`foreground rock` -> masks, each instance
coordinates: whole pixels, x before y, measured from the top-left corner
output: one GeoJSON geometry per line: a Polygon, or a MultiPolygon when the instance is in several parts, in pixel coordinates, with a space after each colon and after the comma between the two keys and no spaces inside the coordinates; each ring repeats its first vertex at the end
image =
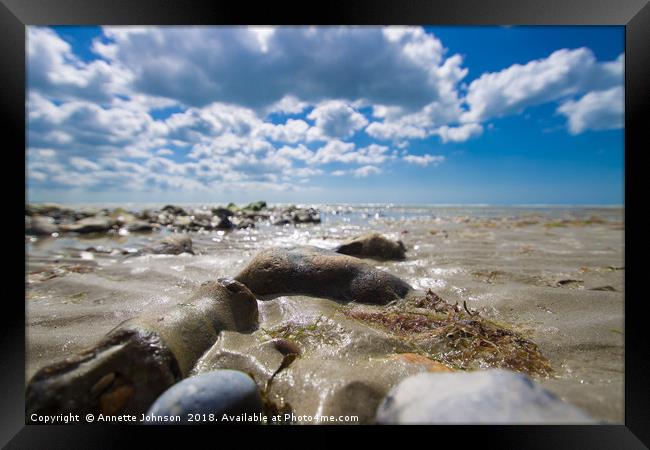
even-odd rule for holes
{"type": "MultiPolygon", "coordinates": [[[[168,416],[180,416],[180,422],[201,425],[207,423],[200,420],[189,420],[192,414],[208,415],[213,414],[216,421],[211,423],[228,423],[222,420],[224,415],[235,417],[245,415],[261,417],[263,405],[259,390],[252,378],[243,372],[232,370],[217,370],[188,378],[174,385],[166,391],[156,400],[147,413],[148,423],[168,423],[156,421],[156,418],[168,416]]],[[[232,423],[251,423],[238,420],[234,419],[232,423]]]]}
{"type": "Polygon", "coordinates": [[[156,243],[146,247],[142,251],[143,253],[164,254],[168,254],[177,255],[183,253],[195,254],[192,247],[192,241],[190,237],[186,235],[173,235],[164,238],[156,243]]]}
{"type": "Polygon", "coordinates": [[[365,258],[371,258],[381,260],[405,260],[406,249],[402,241],[394,241],[390,240],[378,233],[370,233],[351,240],[343,244],[336,249],[336,252],[347,255],[365,258]]]}
{"type": "Polygon", "coordinates": [[[227,330],[249,332],[258,326],[257,302],[251,292],[242,284],[230,279],[221,279],[216,282],[205,283],[185,302],[153,308],[140,316],[123,322],[93,347],[61,362],[42,368],[31,378],[26,391],[26,411],[28,419],[32,413],[43,414],[73,413],[138,414],[146,412],[156,398],[174,383],[186,376],[203,353],[214,344],[220,332],[227,330]]]}
{"type": "Polygon", "coordinates": [[[522,374],[499,369],[483,371],[458,373],[431,373],[415,375],[404,380],[391,390],[378,409],[377,422],[381,424],[563,424],[569,423],[580,424],[594,423],[594,420],[578,409],[562,401],[553,394],[536,384],[528,377],[522,374]]]}
{"type": "Polygon", "coordinates": [[[315,247],[302,246],[290,249],[274,248],[260,252],[235,278],[250,288],[255,294],[263,296],[296,295],[307,295],[332,299],[340,301],[355,301],[363,303],[384,304],[405,297],[412,289],[408,284],[392,274],[379,270],[359,259],[315,247]]]}

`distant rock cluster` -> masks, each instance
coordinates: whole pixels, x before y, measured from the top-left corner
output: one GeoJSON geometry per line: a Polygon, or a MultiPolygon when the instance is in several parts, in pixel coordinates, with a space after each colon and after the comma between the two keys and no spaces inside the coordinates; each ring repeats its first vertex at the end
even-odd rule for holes
{"type": "Polygon", "coordinates": [[[147,232],[163,228],[173,231],[197,231],[226,230],[252,228],[261,223],[268,223],[276,225],[313,224],[321,222],[320,211],[314,208],[300,208],[296,206],[282,207],[269,207],[265,201],[257,201],[241,207],[231,203],[224,207],[205,207],[188,209],[175,205],[167,205],[160,209],[147,209],[136,212],[128,211],[122,208],[111,209],[87,208],[77,210],[53,204],[28,204],[25,213],[25,231],[27,235],[44,236],[60,233],[105,233],[112,232],[125,234],[132,232],[147,232]]]}

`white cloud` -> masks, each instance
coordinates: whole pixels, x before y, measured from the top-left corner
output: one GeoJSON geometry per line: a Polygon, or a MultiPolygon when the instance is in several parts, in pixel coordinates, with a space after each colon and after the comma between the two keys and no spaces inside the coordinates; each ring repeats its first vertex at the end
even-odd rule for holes
{"type": "Polygon", "coordinates": [[[464,122],[480,122],[492,118],[520,112],[526,107],[559,99],[569,96],[622,84],[624,66],[623,55],[611,62],[599,63],[590,49],[586,48],[573,49],[562,49],[554,52],[547,58],[531,61],[523,65],[515,64],[499,72],[485,73],[470,83],[466,99],[470,109],[462,117],[464,122]]]}
{"type": "Polygon", "coordinates": [[[425,167],[431,164],[435,167],[439,165],[445,161],[445,157],[441,155],[435,155],[426,154],[421,156],[408,154],[402,157],[402,159],[410,164],[413,164],[425,167]]]}
{"type": "Polygon", "coordinates": [[[437,129],[434,133],[439,135],[443,143],[450,142],[464,142],[473,137],[481,135],[483,131],[482,125],[474,123],[470,123],[456,127],[443,126],[437,129]]]}
{"type": "Polygon", "coordinates": [[[292,114],[298,114],[303,112],[309,105],[307,102],[300,101],[299,99],[291,95],[287,95],[272,105],[267,109],[267,113],[292,114]]]}
{"type": "Polygon", "coordinates": [[[579,134],[587,130],[596,130],[620,128],[624,126],[624,94],[623,87],[619,86],[603,91],[594,91],[585,95],[577,101],[567,101],[556,110],[568,118],[568,126],[570,134],[579,134]]]}
{"type": "Polygon", "coordinates": [[[410,155],[407,150],[410,140],[438,136],[443,143],[460,142],[482,135],[485,119],[516,113],[542,102],[560,102],[557,112],[567,117],[570,134],[622,126],[622,55],[616,61],[598,62],[589,49],[561,50],[546,58],[481,76],[468,85],[466,98],[460,85],[467,72],[460,55],[448,55],[439,39],[417,27],[106,27],[91,49],[101,58],[86,62],[74,53],[71,46],[49,28],[28,27],[28,181],[43,186],[75,186],[85,189],[175,189],[218,190],[228,189],[289,190],[317,175],[364,177],[380,173],[395,159],[423,167],[442,164],[443,155],[410,155]],[[365,132],[362,140],[344,142],[365,132]]]}
{"type": "Polygon", "coordinates": [[[113,94],[124,91],[124,86],[130,81],[130,74],[116,65],[110,65],[101,59],[86,63],[75,56],[69,44],[62,39],[52,29],[36,27],[27,27],[27,74],[29,87],[32,92],[38,92],[43,95],[60,99],[82,99],[100,102],[110,102],[113,98],[113,94]]]}
{"type": "Polygon", "coordinates": [[[374,175],[382,173],[381,169],[375,166],[370,165],[366,165],[351,171],[355,177],[366,177],[370,175],[374,175]]]}
{"type": "Polygon", "coordinates": [[[355,132],[368,124],[367,119],[360,113],[348,104],[342,101],[335,100],[321,103],[315,107],[307,117],[307,118],[315,121],[314,132],[311,137],[311,141],[325,138],[333,138],[338,139],[351,137],[355,132]]]}
{"type": "Polygon", "coordinates": [[[282,27],[275,28],[227,27],[160,27],[156,28],[104,27],[104,33],[110,43],[95,45],[95,50],[108,61],[127,70],[132,76],[130,86],[134,91],[174,99],[187,105],[202,106],[213,102],[234,103],[255,108],[279,106],[284,98],[294,98],[294,106],[306,101],[314,104],[327,99],[366,100],[372,104],[395,105],[414,110],[444,96],[451,68],[443,54],[444,49],[439,40],[419,27],[394,29],[378,27],[282,27]]]}

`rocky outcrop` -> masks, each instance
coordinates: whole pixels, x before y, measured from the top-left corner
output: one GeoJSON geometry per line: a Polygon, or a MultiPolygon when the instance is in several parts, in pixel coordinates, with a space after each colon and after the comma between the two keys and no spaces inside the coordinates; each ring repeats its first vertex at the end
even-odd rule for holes
{"type": "Polygon", "coordinates": [[[289,249],[273,248],[258,253],[254,258],[235,278],[250,288],[256,295],[263,296],[296,295],[307,295],[332,299],[340,301],[355,301],[363,303],[385,304],[397,299],[404,298],[412,289],[408,284],[392,274],[379,270],[357,258],[314,247],[303,246],[289,249]]]}
{"type": "Polygon", "coordinates": [[[339,246],[335,251],[339,253],[364,258],[370,258],[380,260],[405,260],[406,249],[401,240],[395,241],[390,240],[378,233],[370,233],[351,240],[339,246]]]}

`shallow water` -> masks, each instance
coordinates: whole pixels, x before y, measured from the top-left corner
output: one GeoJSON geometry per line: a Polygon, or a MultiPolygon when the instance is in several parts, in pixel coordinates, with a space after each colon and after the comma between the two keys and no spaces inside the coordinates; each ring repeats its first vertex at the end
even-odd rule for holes
{"type": "MultiPolygon", "coordinates": [[[[577,207],[412,206],[388,205],[320,205],[322,224],[278,226],[259,224],[256,229],[191,233],[196,255],[171,255],[115,256],[84,251],[91,246],[138,249],[158,239],[166,232],[109,237],[25,238],[28,257],[26,303],[27,348],[26,374],[28,380],[37,369],[94,343],[111,328],[155,304],[180,302],[199,282],[236,274],[258,250],[272,246],[313,245],[331,249],[350,237],[372,230],[403,241],[408,249],[406,262],[370,262],[408,281],[413,287],[432,289],[447,301],[463,303],[489,317],[509,324],[537,343],[554,368],[552,376],[538,380],[555,393],[599,419],[623,423],[624,337],[624,247],[623,210],[619,208],[577,207]]],[[[133,210],[155,205],[118,205],[133,210]]],[[[301,311],[288,311],[296,317],[301,311]]]]}

